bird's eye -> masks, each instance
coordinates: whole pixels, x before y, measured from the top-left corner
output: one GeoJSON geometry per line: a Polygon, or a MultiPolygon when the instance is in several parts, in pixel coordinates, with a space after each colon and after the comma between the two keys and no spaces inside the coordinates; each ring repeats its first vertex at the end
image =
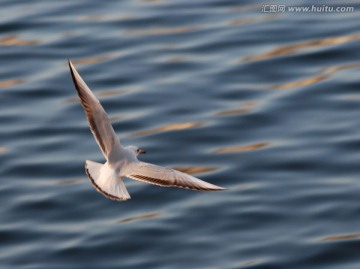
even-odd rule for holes
{"type": "Polygon", "coordinates": [[[136,148],[136,152],[139,153],[140,151],[139,147],[137,150],[136,148]]]}

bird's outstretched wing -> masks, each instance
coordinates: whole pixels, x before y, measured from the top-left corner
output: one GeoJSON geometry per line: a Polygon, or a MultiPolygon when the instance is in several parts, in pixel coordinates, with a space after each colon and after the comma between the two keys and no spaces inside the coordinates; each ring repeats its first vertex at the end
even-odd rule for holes
{"type": "Polygon", "coordinates": [[[73,81],[79,97],[80,97],[82,105],[84,109],[92,132],[105,158],[109,161],[111,154],[114,149],[118,149],[121,147],[119,139],[116,135],[110,121],[109,120],[105,111],[99,101],[86,84],[75,68],[70,59],[68,62],[70,69],[73,81]]]}
{"type": "Polygon", "coordinates": [[[208,191],[213,191],[224,190],[224,188],[214,185],[196,178],[192,176],[173,169],[166,168],[151,164],[139,161],[130,164],[129,171],[126,177],[140,181],[165,187],[175,187],[195,190],[208,191]]]}

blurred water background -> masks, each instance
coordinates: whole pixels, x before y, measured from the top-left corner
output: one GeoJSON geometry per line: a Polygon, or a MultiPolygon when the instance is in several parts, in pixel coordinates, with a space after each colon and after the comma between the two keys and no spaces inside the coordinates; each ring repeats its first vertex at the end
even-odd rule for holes
{"type": "Polygon", "coordinates": [[[360,39],[360,2],[354,1],[284,1],[276,5],[354,7],[354,12],[270,12],[270,1],[202,0],[46,1],[0,0],[0,268],[7,268],[242,268],[360,268],[360,262],[360,39]],[[78,101],[67,65],[69,57],[103,104],[124,144],[138,145],[148,151],[142,160],[184,171],[230,190],[210,193],[163,188],[132,181],[125,182],[133,199],[120,203],[106,199],[94,190],[84,172],[85,159],[103,162],[103,157],[91,134],[82,108],[78,101]]]}

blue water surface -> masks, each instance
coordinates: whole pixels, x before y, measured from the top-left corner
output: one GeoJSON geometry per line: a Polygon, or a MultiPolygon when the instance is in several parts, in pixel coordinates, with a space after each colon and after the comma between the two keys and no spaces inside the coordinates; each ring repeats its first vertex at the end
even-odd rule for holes
{"type": "MultiPolygon", "coordinates": [[[[261,12],[270,1],[202,0],[44,1],[1,0],[0,25],[0,268],[207,268],[293,268],[360,268],[360,49],[360,3],[353,1],[316,1],[317,6],[354,7],[353,12],[261,12]],[[123,144],[140,146],[148,151],[141,160],[187,172],[214,184],[229,188],[222,192],[201,192],[159,187],[126,180],[131,200],[119,203],[105,198],[93,189],[84,171],[85,160],[105,161],[90,131],[68,71],[67,58],[71,60],[103,104],[123,144]]],[[[315,1],[286,1],[286,6],[312,6],[315,1]]]]}

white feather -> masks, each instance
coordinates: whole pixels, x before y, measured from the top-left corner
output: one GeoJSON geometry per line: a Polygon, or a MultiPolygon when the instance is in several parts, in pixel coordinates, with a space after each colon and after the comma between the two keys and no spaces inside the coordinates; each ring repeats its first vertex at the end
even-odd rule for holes
{"type": "Polygon", "coordinates": [[[108,163],[102,164],[87,160],[86,163],[86,172],[91,182],[98,192],[102,194],[107,198],[120,201],[130,199],[130,196],[128,192],[122,179],[118,175],[115,170],[110,167],[108,163]]]}

